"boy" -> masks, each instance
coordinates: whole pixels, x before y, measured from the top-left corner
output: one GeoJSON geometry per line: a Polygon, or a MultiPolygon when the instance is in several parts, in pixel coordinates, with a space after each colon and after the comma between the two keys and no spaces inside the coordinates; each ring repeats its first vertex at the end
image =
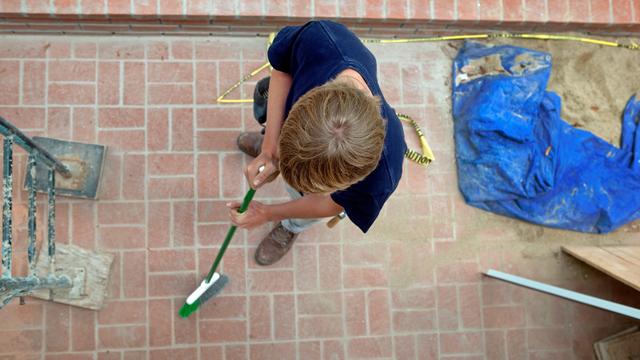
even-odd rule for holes
{"type": "Polygon", "coordinates": [[[343,212],[365,233],[373,224],[385,202],[396,188],[402,173],[402,164],[406,147],[401,123],[394,111],[385,101],[377,81],[375,59],[357,37],[344,26],[330,21],[313,21],[301,26],[290,26],[281,30],[268,50],[268,57],[273,69],[268,87],[267,119],[264,137],[258,133],[243,133],[238,138],[238,146],[245,153],[256,158],[246,167],[245,174],[251,186],[257,188],[274,179],[279,171],[285,181],[292,200],[282,204],[265,205],[254,200],[243,214],[236,213],[240,203],[229,203],[231,222],[242,228],[253,228],[271,220],[279,223],[261,242],[254,257],[259,265],[270,265],[282,258],[292,246],[298,234],[324,217],[334,216],[343,212]],[[257,171],[263,165],[264,171],[257,171]]]}

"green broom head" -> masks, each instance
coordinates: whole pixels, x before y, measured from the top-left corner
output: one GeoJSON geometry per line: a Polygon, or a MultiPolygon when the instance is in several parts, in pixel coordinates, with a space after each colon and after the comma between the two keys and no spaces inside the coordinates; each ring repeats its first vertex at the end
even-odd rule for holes
{"type": "MultiPolygon", "coordinates": [[[[211,283],[207,284],[205,279],[197,290],[191,294],[179,311],[179,315],[183,318],[188,318],[192,313],[196,312],[201,305],[218,294],[226,285],[229,281],[229,278],[225,274],[220,274],[217,278],[213,278],[211,283]],[[205,290],[198,296],[199,290],[205,290]],[[195,296],[195,299],[190,299],[195,296]]],[[[218,275],[217,273],[213,275],[218,275]]]]}

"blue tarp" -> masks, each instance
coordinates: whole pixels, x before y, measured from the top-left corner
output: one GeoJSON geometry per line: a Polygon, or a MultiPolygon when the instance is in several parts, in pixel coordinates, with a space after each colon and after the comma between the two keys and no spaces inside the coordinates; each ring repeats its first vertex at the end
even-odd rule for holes
{"type": "Polygon", "coordinates": [[[621,148],[615,147],[591,133],[574,127],[561,119],[561,98],[546,89],[551,70],[551,56],[545,53],[507,45],[493,47],[468,41],[459,52],[453,63],[453,111],[459,187],[466,201],[470,205],[496,213],[547,226],[591,233],[606,233],[640,217],[640,135],[638,130],[640,118],[640,100],[632,96],[625,109],[622,121],[621,148]]]}

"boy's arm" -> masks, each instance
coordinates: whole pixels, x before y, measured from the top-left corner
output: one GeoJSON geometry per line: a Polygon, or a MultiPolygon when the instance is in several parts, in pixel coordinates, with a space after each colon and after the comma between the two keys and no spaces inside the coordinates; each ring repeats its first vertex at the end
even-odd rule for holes
{"type": "Polygon", "coordinates": [[[229,215],[232,223],[241,228],[253,228],[261,225],[269,221],[280,221],[291,218],[316,218],[334,216],[343,211],[342,207],[333,201],[330,195],[318,194],[308,194],[301,198],[281,204],[267,205],[257,201],[252,201],[246,211],[242,213],[236,212],[240,206],[240,202],[233,202],[226,204],[230,209],[229,215]]]}
{"type": "Polygon", "coordinates": [[[266,130],[263,141],[261,154],[248,165],[246,169],[246,176],[253,188],[258,188],[277,171],[277,149],[280,133],[284,119],[284,114],[286,101],[292,82],[292,78],[290,74],[273,69],[269,84],[267,108],[267,115],[266,130]],[[263,173],[258,170],[261,166],[265,167],[263,173]]]}
{"type": "Polygon", "coordinates": [[[342,212],[344,208],[333,201],[329,194],[306,194],[298,199],[283,203],[277,204],[269,205],[267,209],[268,219],[271,221],[280,221],[292,218],[318,218],[334,216],[342,212]]]}

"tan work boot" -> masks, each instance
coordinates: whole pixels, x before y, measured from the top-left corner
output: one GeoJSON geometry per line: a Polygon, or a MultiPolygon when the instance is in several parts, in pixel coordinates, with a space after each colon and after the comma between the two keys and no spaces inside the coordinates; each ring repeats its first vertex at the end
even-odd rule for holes
{"type": "Polygon", "coordinates": [[[258,247],[255,254],[255,259],[258,264],[264,266],[273,264],[279,260],[288,252],[298,236],[298,234],[291,232],[284,228],[280,221],[276,226],[262,241],[258,247]]]}
{"type": "Polygon", "coordinates": [[[237,145],[240,150],[246,154],[252,157],[257,157],[260,153],[263,140],[263,135],[259,132],[242,132],[237,139],[237,145]]]}

